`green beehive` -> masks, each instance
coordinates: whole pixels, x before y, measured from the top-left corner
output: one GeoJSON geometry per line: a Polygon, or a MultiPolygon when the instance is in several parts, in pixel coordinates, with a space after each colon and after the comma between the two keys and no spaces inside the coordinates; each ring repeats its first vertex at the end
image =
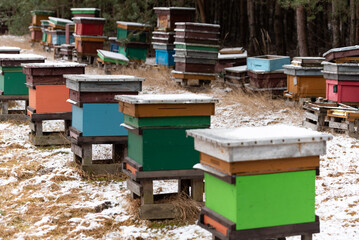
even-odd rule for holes
{"type": "Polygon", "coordinates": [[[126,43],[124,44],[120,44],[119,48],[118,49],[118,53],[120,53],[126,56],[129,60],[136,61],[136,60],[145,61],[147,56],[147,50],[148,44],[144,45],[137,43],[138,44],[130,43],[126,43]]]}
{"type": "MultiPolygon", "coordinates": [[[[205,170],[205,191],[206,199],[205,206],[211,211],[234,223],[236,231],[254,229],[273,227],[316,222],[315,209],[315,182],[317,170],[319,166],[319,156],[326,153],[326,141],[332,139],[330,135],[292,126],[277,125],[262,127],[247,127],[228,129],[215,129],[193,130],[186,131],[188,135],[194,137],[194,147],[201,153],[200,163],[193,167],[205,170]]],[[[205,226],[212,224],[206,215],[201,224],[205,226]]],[[[218,227],[214,226],[215,230],[220,231],[218,227]]],[[[223,225],[224,221],[218,223],[223,225]]]]}
{"type": "Polygon", "coordinates": [[[149,25],[133,22],[129,22],[117,21],[117,39],[123,41],[125,40],[129,42],[139,42],[148,43],[149,41],[149,33],[150,29],[151,29],[149,25]]]}
{"type": "Polygon", "coordinates": [[[3,95],[28,95],[28,89],[26,85],[25,86],[26,80],[26,76],[27,75],[23,74],[21,64],[23,63],[27,63],[44,62],[46,58],[39,55],[29,54],[0,54],[0,68],[1,72],[0,79],[0,89],[3,95]]]}
{"type": "Polygon", "coordinates": [[[194,164],[199,163],[199,153],[193,149],[193,139],[186,137],[186,129],[208,128],[210,125],[210,115],[214,115],[214,104],[216,100],[210,97],[192,95],[159,95],[115,96],[119,103],[120,112],[124,112],[124,123],[129,130],[128,139],[128,157],[141,165],[143,171],[178,170],[191,169],[194,164]]]}

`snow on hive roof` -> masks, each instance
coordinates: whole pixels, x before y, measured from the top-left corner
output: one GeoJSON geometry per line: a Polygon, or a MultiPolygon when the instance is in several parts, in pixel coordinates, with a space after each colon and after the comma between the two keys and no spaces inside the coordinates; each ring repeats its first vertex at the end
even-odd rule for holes
{"type": "Polygon", "coordinates": [[[107,39],[107,36],[101,36],[87,35],[78,35],[74,33],[73,32],[73,36],[75,37],[84,38],[88,38],[86,37],[91,38],[100,38],[107,39]]]}
{"type": "Polygon", "coordinates": [[[338,48],[334,48],[329,50],[323,54],[323,58],[324,57],[329,54],[333,52],[342,52],[346,51],[355,50],[359,49],[359,45],[354,45],[356,46],[350,46],[338,48]]]}
{"type": "Polygon", "coordinates": [[[72,8],[69,10],[74,11],[100,11],[100,9],[96,8],[72,8]]]}
{"type": "Polygon", "coordinates": [[[203,95],[195,94],[146,94],[142,95],[121,95],[115,96],[115,99],[118,100],[132,104],[149,104],[170,103],[176,104],[189,103],[213,103],[218,102],[218,100],[212,97],[203,95]]]}
{"type": "Polygon", "coordinates": [[[195,11],[196,10],[195,8],[185,7],[155,7],[152,9],[157,10],[191,10],[195,11]]]}
{"type": "Polygon", "coordinates": [[[211,27],[220,28],[220,25],[216,24],[201,23],[191,22],[176,22],[175,25],[189,25],[198,26],[211,27]]]}
{"type": "Polygon", "coordinates": [[[47,59],[43,56],[34,54],[0,54],[0,60],[2,61],[7,60],[11,61],[24,60],[42,60],[47,59]]]}
{"type": "Polygon", "coordinates": [[[242,72],[246,72],[247,70],[247,65],[242,65],[244,66],[238,66],[234,67],[224,68],[224,70],[231,72],[239,73],[242,72]]]}
{"type": "Polygon", "coordinates": [[[70,20],[61,18],[52,17],[49,17],[49,20],[53,22],[57,22],[70,23],[74,23],[70,20]]]}
{"type": "Polygon", "coordinates": [[[276,73],[284,73],[284,69],[280,69],[272,71],[258,70],[256,70],[252,69],[247,71],[252,72],[257,74],[261,74],[276,73]]]}
{"type": "Polygon", "coordinates": [[[73,17],[72,20],[93,20],[102,21],[106,21],[106,20],[105,18],[93,17],[73,17]]]}
{"type": "Polygon", "coordinates": [[[141,23],[133,22],[117,21],[116,20],[116,24],[126,25],[131,26],[148,27],[150,27],[150,25],[141,23]]]}
{"type": "Polygon", "coordinates": [[[127,75],[99,75],[81,74],[66,74],[65,73],[64,78],[74,81],[81,82],[117,82],[136,81],[143,81],[146,79],[138,77],[127,75]]]}
{"type": "Polygon", "coordinates": [[[314,142],[318,142],[330,140],[334,137],[326,133],[317,132],[309,129],[285,125],[271,125],[273,126],[253,127],[227,128],[228,129],[206,129],[188,130],[187,135],[223,146],[230,147],[260,145],[265,145],[286,144],[293,143],[314,142]]]}
{"type": "Polygon", "coordinates": [[[106,58],[112,58],[110,59],[120,60],[124,61],[129,62],[129,59],[124,55],[120,53],[110,52],[112,51],[101,50],[97,50],[98,53],[102,55],[106,58]]]}
{"type": "Polygon", "coordinates": [[[218,59],[234,59],[243,58],[247,58],[247,51],[243,52],[245,53],[237,54],[224,54],[218,53],[218,59]]]}
{"type": "Polygon", "coordinates": [[[0,46],[0,51],[21,51],[21,48],[15,47],[0,46]]]}
{"type": "Polygon", "coordinates": [[[336,63],[325,61],[324,62],[323,60],[322,65],[326,65],[339,66],[354,67],[359,67],[359,63],[336,63]]]}
{"type": "Polygon", "coordinates": [[[40,63],[34,63],[20,64],[25,68],[60,68],[77,67],[84,67],[88,66],[86,64],[82,64],[73,62],[60,62],[48,61],[50,62],[40,63]]]}
{"type": "Polygon", "coordinates": [[[323,67],[305,67],[291,64],[288,64],[281,66],[285,69],[302,70],[317,70],[319,71],[323,69],[323,67]]]}

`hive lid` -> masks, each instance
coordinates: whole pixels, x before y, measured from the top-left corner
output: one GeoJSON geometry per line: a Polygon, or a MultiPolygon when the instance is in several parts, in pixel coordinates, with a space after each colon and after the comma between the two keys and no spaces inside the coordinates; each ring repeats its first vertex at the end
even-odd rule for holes
{"type": "Polygon", "coordinates": [[[86,64],[82,64],[73,62],[54,62],[48,61],[50,62],[40,63],[31,63],[21,64],[22,67],[27,68],[61,68],[78,67],[84,67],[88,66],[86,64]]]}
{"type": "Polygon", "coordinates": [[[237,73],[246,72],[247,70],[247,65],[242,65],[244,66],[238,66],[234,67],[224,68],[225,71],[233,72],[237,73]]]}
{"type": "Polygon", "coordinates": [[[97,38],[101,39],[99,38],[103,39],[107,39],[107,36],[102,36],[88,35],[78,35],[74,33],[73,32],[73,36],[76,37],[81,38],[79,39],[84,38],[97,38]]]}
{"type": "Polygon", "coordinates": [[[216,24],[201,23],[189,22],[177,22],[175,23],[176,27],[178,25],[185,25],[198,26],[209,27],[220,28],[220,25],[216,24]]]}
{"type": "Polygon", "coordinates": [[[30,14],[35,15],[52,15],[56,13],[54,11],[46,10],[34,10],[30,12],[32,13],[30,14]]]}
{"type": "Polygon", "coordinates": [[[174,42],[175,45],[180,45],[200,47],[207,47],[218,48],[221,46],[217,45],[203,44],[192,43],[178,42],[174,42]]]}
{"type": "Polygon", "coordinates": [[[351,67],[359,67],[359,63],[336,63],[325,61],[324,62],[323,60],[322,65],[340,66],[351,67]]]}
{"type": "Polygon", "coordinates": [[[45,60],[46,58],[40,55],[32,54],[0,54],[0,61],[11,61],[28,60],[45,60]]]}
{"type": "Polygon", "coordinates": [[[141,23],[133,22],[117,21],[116,20],[116,24],[119,24],[127,26],[131,26],[144,27],[152,27],[148,24],[145,24],[141,23]]]}
{"type": "Polygon", "coordinates": [[[257,74],[269,74],[280,73],[284,73],[284,69],[279,69],[271,71],[259,70],[257,70],[251,69],[247,71],[257,74]]]}
{"type": "Polygon", "coordinates": [[[228,59],[234,59],[247,58],[247,51],[243,52],[245,53],[237,54],[224,54],[218,53],[218,59],[223,59],[221,60],[228,59]]]}
{"type": "Polygon", "coordinates": [[[75,21],[88,20],[92,20],[101,21],[105,22],[106,20],[105,18],[93,17],[74,17],[71,19],[75,21]]]}
{"type": "Polygon", "coordinates": [[[185,7],[155,7],[152,9],[157,10],[190,10],[194,11],[196,10],[195,8],[185,7]]]}
{"type": "Polygon", "coordinates": [[[355,46],[350,46],[338,48],[334,48],[329,50],[322,55],[324,56],[325,58],[328,54],[338,52],[350,51],[355,50],[359,50],[359,45],[353,45],[355,46]]]}
{"type": "Polygon", "coordinates": [[[21,48],[15,47],[0,46],[0,51],[21,51],[21,48]]]}
{"type": "Polygon", "coordinates": [[[119,60],[127,62],[129,62],[129,59],[124,55],[120,53],[110,52],[112,51],[101,50],[97,50],[98,53],[106,58],[110,58],[112,59],[119,60]]]}
{"type": "Polygon", "coordinates": [[[121,95],[115,96],[115,99],[124,102],[131,104],[162,104],[160,103],[167,104],[167,103],[174,104],[180,104],[203,103],[214,103],[218,102],[218,100],[212,97],[203,95],[193,94],[145,94],[143,95],[121,95]]]}
{"type": "Polygon", "coordinates": [[[61,18],[52,17],[49,17],[50,22],[54,23],[57,24],[55,23],[68,24],[72,24],[74,23],[70,20],[61,18]]]}
{"type": "Polygon", "coordinates": [[[65,73],[64,78],[77,82],[124,82],[143,81],[146,79],[138,77],[127,75],[99,75],[79,74],[66,74],[65,73]]]}
{"type": "Polygon", "coordinates": [[[71,8],[71,11],[100,11],[100,9],[96,8],[71,8]]]}
{"type": "Polygon", "coordinates": [[[201,139],[201,140],[217,144],[224,147],[237,147],[248,146],[271,145],[278,145],[294,143],[315,142],[320,142],[333,139],[331,135],[314,131],[309,129],[285,125],[273,125],[275,126],[251,127],[247,127],[223,129],[207,129],[187,130],[187,135],[192,137],[201,139]]]}
{"type": "Polygon", "coordinates": [[[237,54],[244,53],[244,51],[245,51],[243,47],[235,47],[233,48],[222,48],[219,52],[222,54],[237,54]]]}
{"type": "Polygon", "coordinates": [[[288,64],[281,66],[285,69],[300,70],[317,70],[319,71],[323,69],[323,67],[307,67],[299,66],[291,64],[288,64]]]}

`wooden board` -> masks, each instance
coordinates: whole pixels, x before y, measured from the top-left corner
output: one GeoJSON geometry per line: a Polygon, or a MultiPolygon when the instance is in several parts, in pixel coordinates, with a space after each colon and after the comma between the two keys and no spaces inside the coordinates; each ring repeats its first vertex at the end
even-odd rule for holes
{"type": "Polygon", "coordinates": [[[201,152],[200,155],[200,162],[205,165],[207,165],[229,175],[251,175],[284,172],[295,171],[310,170],[318,168],[320,159],[319,156],[315,156],[294,158],[289,158],[266,160],[255,161],[239,162],[234,162],[230,163],[217,158],[206,154],[201,152]]]}
{"type": "Polygon", "coordinates": [[[211,75],[202,74],[198,73],[182,72],[176,72],[172,71],[171,73],[174,78],[181,79],[192,79],[209,80],[216,80],[216,76],[215,74],[211,75]]]}
{"type": "Polygon", "coordinates": [[[69,98],[77,103],[74,105],[81,107],[83,103],[117,103],[118,101],[114,99],[116,95],[136,95],[139,93],[137,92],[126,92],[122,91],[114,92],[80,92],[70,89],[69,92],[69,98]]]}
{"type": "Polygon", "coordinates": [[[119,102],[119,111],[124,113],[133,117],[159,117],[182,116],[209,116],[215,114],[215,103],[197,104],[137,104],[131,104],[123,102],[119,102]]]}

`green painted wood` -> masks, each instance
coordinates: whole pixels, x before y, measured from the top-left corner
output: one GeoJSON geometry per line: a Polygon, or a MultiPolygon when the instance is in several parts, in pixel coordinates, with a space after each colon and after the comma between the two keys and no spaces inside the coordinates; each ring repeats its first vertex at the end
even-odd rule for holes
{"type": "Polygon", "coordinates": [[[144,31],[134,30],[124,29],[117,27],[117,39],[120,40],[126,40],[130,42],[142,42],[146,43],[148,40],[148,38],[149,32],[144,31]]]}
{"type": "Polygon", "coordinates": [[[123,65],[128,65],[128,62],[127,62],[120,60],[109,58],[107,58],[102,55],[98,53],[99,54],[97,54],[99,58],[106,62],[115,63],[123,65]]]}
{"type": "Polygon", "coordinates": [[[135,48],[129,47],[119,46],[118,53],[124,54],[128,59],[133,60],[141,60],[145,61],[146,60],[147,52],[147,48],[135,48]]]}
{"type": "Polygon", "coordinates": [[[191,127],[205,127],[210,125],[210,116],[195,116],[173,117],[145,117],[139,118],[124,114],[124,122],[129,125],[137,128],[142,127],[140,128],[159,127],[163,128],[166,127],[176,128],[191,127]]]}
{"type": "Polygon", "coordinates": [[[200,46],[196,46],[180,44],[176,44],[176,48],[181,49],[196,50],[205,51],[218,52],[218,48],[214,47],[200,46]]]}
{"type": "Polygon", "coordinates": [[[128,156],[135,161],[139,163],[143,166],[143,171],[177,170],[192,169],[194,164],[199,163],[199,153],[194,148],[194,139],[186,136],[185,131],[191,128],[182,128],[178,129],[145,129],[142,131],[142,135],[137,135],[129,131],[128,138],[128,156]]]}
{"type": "Polygon", "coordinates": [[[238,230],[258,228],[310,222],[315,222],[315,170],[303,171],[245,176],[236,177],[236,185],[229,184],[215,177],[205,174],[205,180],[206,206],[216,212],[236,223],[236,229],[238,230]],[[233,203],[230,198],[235,198],[235,206],[233,209],[233,203]]]}
{"type": "Polygon", "coordinates": [[[0,67],[0,71],[1,69],[2,73],[0,76],[0,90],[4,92],[4,95],[28,95],[28,89],[26,85],[25,86],[26,80],[26,75],[22,72],[22,68],[23,67],[0,67]],[[7,72],[9,71],[21,71],[21,72],[7,72]]]}

